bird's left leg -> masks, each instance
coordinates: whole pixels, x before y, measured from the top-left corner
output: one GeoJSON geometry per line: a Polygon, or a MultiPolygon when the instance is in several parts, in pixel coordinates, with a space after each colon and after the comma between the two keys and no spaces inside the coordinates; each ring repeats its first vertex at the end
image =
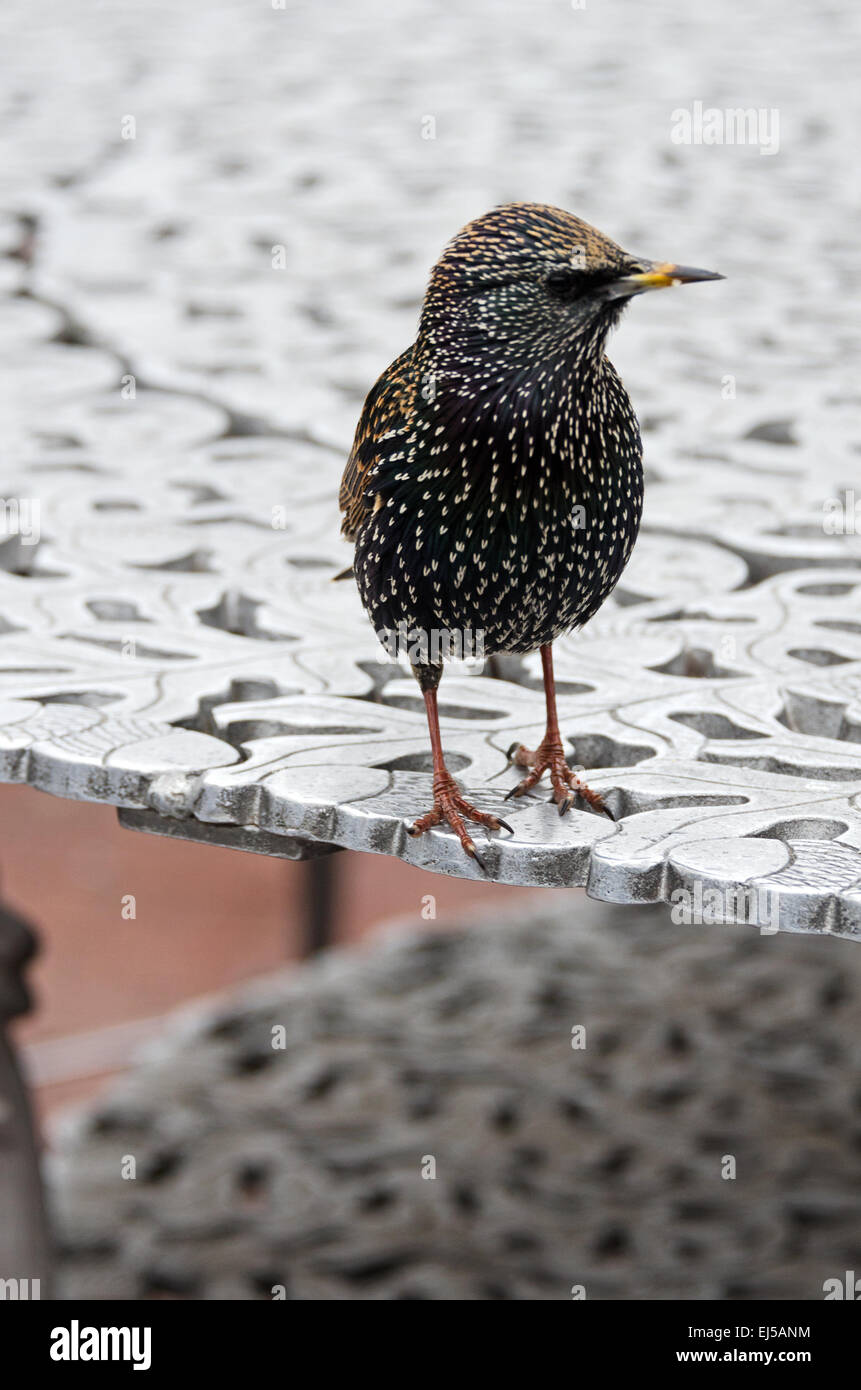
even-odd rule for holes
{"type": "Polygon", "coordinates": [[[527,776],[507,794],[506,799],[523,796],[535,786],[545,771],[549,771],[554,799],[558,806],[560,815],[564,815],[579,796],[593,808],[610,816],[599,794],[591,789],[567,763],[558,722],[551,644],[540,647],[543,673],[547,718],[545,735],[537,749],[533,751],[514,743],[508,750],[509,760],[518,766],[532,768],[527,776]]]}
{"type": "Polygon", "coordinates": [[[469,834],[465,820],[473,821],[491,830],[505,829],[513,833],[511,826],[495,815],[478,810],[463,796],[457,783],[446,767],[442,748],[437,703],[437,689],[442,673],[442,665],[414,665],[413,670],[422,690],[427,714],[433,761],[433,805],[431,810],[416,820],[409,830],[410,835],[417,836],[445,820],[456,833],[465,851],[485,870],[484,865],[469,834]]]}

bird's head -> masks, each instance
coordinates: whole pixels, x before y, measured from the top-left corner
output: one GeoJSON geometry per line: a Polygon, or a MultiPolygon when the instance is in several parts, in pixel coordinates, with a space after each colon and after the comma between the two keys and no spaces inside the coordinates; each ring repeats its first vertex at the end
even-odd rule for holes
{"type": "Polygon", "coordinates": [[[434,268],[423,308],[420,339],[443,366],[466,361],[520,368],[557,356],[572,362],[601,358],[609,331],[630,298],[645,291],[704,280],[723,279],[720,274],[665,262],[654,262],[630,254],[587,223],[563,210],[540,204],[516,203],[499,207],[471,222],[450,242],[434,268]]]}

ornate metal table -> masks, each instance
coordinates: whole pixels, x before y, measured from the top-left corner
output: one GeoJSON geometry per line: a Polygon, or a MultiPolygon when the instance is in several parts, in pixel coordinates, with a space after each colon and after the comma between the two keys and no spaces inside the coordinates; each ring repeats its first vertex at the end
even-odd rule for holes
{"type": "MultiPolygon", "coordinates": [[[[408,672],[388,661],[362,614],[353,585],[330,582],[349,556],[338,536],[336,490],[345,447],[279,422],[239,420],[193,391],[168,391],[100,348],[44,341],[58,319],[45,300],[25,297],[10,301],[19,334],[33,333],[33,343],[6,365],[20,407],[22,463],[8,472],[4,493],[38,516],[38,545],[21,529],[6,540],[0,594],[0,776],[64,797],[116,804],[126,826],[297,858],[339,847],[388,854],[448,875],[479,874],[447,829],[413,840],[404,827],[426,798],[430,761],[420,695],[408,672]],[[132,375],[136,396],[125,400],[117,381],[132,375]],[[53,394],[49,426],[43,416],[45,391],[53,394]]],[[[561,726],[617,822],[580,810],[560,819],[551,803],[508,804],[514,836],[496,835],[482,852],[492,877],[504,883],[586,887],[592,896],[612,902],[676,901],[679,891],[725,893],[730,921],[753,889],[769,894],[781,928],[861,936],[861,629],[858,537],[822,531],[822,491],[838,497],[846,475],[822,476],[819,451],[751,436],[716,405],[710,420],[668,422],[647,433],[651,472],[643,536],[615,597],[583,633],[557,644],[561,726]]],[[[540,739],[543,711],[536,660],[496,658],[482,673],[450,670],[442,686],[442,724],[454,767],[478,804],[495,809],[517,777],[504,755],[514,738],[540,739]]],[[[817,435],[817,403],[808,406],[804,433],[817,435]]]]}
{"type": "MultiPolygon", "coordinates": [[[[618,903],[669,900],[675,891],[724,893],[730,919],[740,890],[765,893],[782,929],[861,934],[861,573],[855,497],[859,393],[850,364],[859,331],[837,288],[852,267],[850,196],[840,168],[850,56],[817,29],[807,40],[826,47],[833,81],[815,96],[816,129],[802,123],[796,83],[773,75],[774,93],[793,101],[792,164],[727,145],[692,149],[672,142],[667,105],[627,72],[625,88],[648,116],[654,161],[619,137],[628,115],[586,125],[595,91],[570,92],[566,28],[542,36],[542,105],[506,144],[507,182],[483,189],[499,136],[474,127],[452,178],[444,121],[391,122],[384,154],[341,117],[334,87],[296,85],[282,127],[274,123],[285,47],[300,36],[323,75],[331,29],[316,17],[221,3],[204,11],[214,24],[202,41],[188,16],[161,16],[161,28],[94,10],[88,22],[55,35],[9,23],[9,42],[31,84],[74,72],[66,133],[47,142],[37,111],[18,115],[16,150],[4,179],[17,200],[2,232],[5,545],[0,546],[0,776],[67,797],[114,803],[125,825],[297,858],[335,846],[389,854],[446,874],[477,874],[446,829],[412,841],[403,826],[427,798],[428,749],[418,693],[408,673],[388,663],[349,585],[329,582],[350,558],[338,535],[336,486],[365,389],[412,334],[426,270],[447,235],[477,209],[534,187],[536,150],[543,151],[542,197],[589,212],[585,192],[552,176],[556,102],[580,112],[578,177],[612,148],[599,223],[635,249],[716,263],[729,277],[719,296],[665,295],[631,310],[612,346],[643,422],[649,478],[643,535],[617,594],[585,632],[558,645],[562,729],[619,820],[574,811],[561,822],[550,804],[508,805],[515,836],[496,836],[483,854],[497,881],[548,886],[584,884],[593,896],[618,903]],[[222,58],[238,43],[246,58],[233,66],[253,142],[220,121],[222,58]],[[103,89],[83,81],[94,43],[114,42],[116,59],[103,89]],[[192,46],[197,77],[193,112],[181,101],[181,55],[192,46]],[[816,276],[797,273],[818,229],[828,254],[816,276]],[[338,180],[328,176],[337,132],[338,180]],[[648,207],[648,229],[631,212],[648,207]]],[[[445,743],[472,797],[494,808],[514,781],[503,752],[514,739],[539,737],[542,709],[535,658],[447,676],[441,689],[445,743]]],[[[437,36],[470,91],[446,97],[446,119],[498,105],[492,70],[469,58],[480,31],[476,12],[437,36]]],[[[425,49],[405,6],[390,51],[360,27],[351,37],[399,112],[404,95],[402,54],[425,49]]],[[[511,74],[507,111],[533,91],[518,54],[532,33],[528,16],[512,10],[498,38],[511,74]]],[[[597,82],[613,35],[598,26],[577,61],[597,82]]],[[[755,70],[753,53],[734,43],[729,60],[740,82],[755,70]]],[[[699,52],[714,36],[705,19],[686,40],[699,52]]],[[[663,51],[665,15],[646,39],[655,60],[663,51]]]]}
{"type": "MultiPolygon", "coordinates": [[[[477,872],[447,830],[410,840],[403,825],[426,800],[429,763],[422,710],[411,677],[386,661],[349,585],[329,582],[350,558],[338,538],[336,486],[365,389],[412,336],[427,268],[455,228],[493,203],[530,196],[572,208],[642,254],[714,265],[729,276],[719,296],[661,296],[630,311],[611,349],[642,418],[649,478],[643,534],[621,587],[587,631],[558,645],[561,726],[618,820],[536,804],[508,806],[515,833],[482,851],[497,881],[540,886],[581,885],[604,901],[708,903],[718,921],[764,901],[771,927],[861,936],[861,550],[857,521],[859,391],[851,364],[860,336],[846,289],[855,271],[854,194],[845,170],[845,137],[859,93],[844,23],[824,25],[809,7],[769,32],[766,70],[757,15],[653,13],[643,27],[639,9],[533,11],[483,0],[430,25],[420,1],[364,11],[218,1],[150,13],[83,0],[71,24],[64,6],[8,6],[0,18],[10,77],[0,84],[3,127],[14,139],[0,175],[0,426],[4,443],[0,557],[0,777],[64,797],[116,804],[125,826],[293,858],[353,847],[458,876],[477,872]],[[782,118],[780,146],[679,144],[672,132],[689,62],[706,52],[729,92],[756,90],[782,118]],[[637,24],[635,52],[617,39],[637,24]],[[802,56],[812,82],[796,81],[802,56]]],[[[515,737],[534,741],[543,720],[535,659],[448,674],[442,688],[443,729],[452,765],[479,804],[494,808],[514,779],[503,753],[515,737]]]]}

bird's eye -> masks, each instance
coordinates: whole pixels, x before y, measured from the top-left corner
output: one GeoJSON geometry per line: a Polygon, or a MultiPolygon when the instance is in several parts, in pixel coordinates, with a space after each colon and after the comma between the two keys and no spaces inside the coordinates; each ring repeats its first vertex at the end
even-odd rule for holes
{"type": "Polygon", "coordinates": [[[577,289],[578,285],[584,278],[583,272],[578,270],[563,268],[558,268],[550,270],[546,277],[545,284],[552,293],[559,295],[566,295],[577,289]]]}
{"type": "Polygon", "coordinates": [[[586,295],[602,287],[615,278],[618,272],[614,269],[608,267],[591,269],[557,266],[549,271],[545,278],[545,286],[552,295],[569,301],[586,295]]]}

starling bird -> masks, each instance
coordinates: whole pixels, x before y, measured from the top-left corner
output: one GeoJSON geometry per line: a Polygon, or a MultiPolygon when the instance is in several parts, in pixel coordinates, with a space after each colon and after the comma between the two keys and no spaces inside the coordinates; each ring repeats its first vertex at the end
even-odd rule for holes
{"type": "Polygon", "coordinates": [[[589,621],[610,594],[629,559],[641,519],[643,486],[641,438],[632,405],[603,349],[628,299],[646,290],[723,277],[712,272],[634,257],[580,219],[552,206],[518,203],[497,208],[469,224],[450,242],[432,271],[415,342],[380,377],[365,402],[341,486],[342,532],[356,544],[353,568],[362,602],[381,640],[406,636],[413,669],[425,700],[433,759],[433,806],[410,827],[414,835],[445,821],[455,830],[464,848],[484,868],[465,821],[495,830],[512,827],[468,802],[445,765],[435,696],[452,635],[480,633],[485,654],[541,652],[547,713],[546,734],[535,751],[513,744],[508,761],[530,771],[508,796],[522,797],[547,771],[561,815],[579,798],[601,812],[602,800],[568,765],[557,718],[552,660],[553,640],[589,621]]]}

